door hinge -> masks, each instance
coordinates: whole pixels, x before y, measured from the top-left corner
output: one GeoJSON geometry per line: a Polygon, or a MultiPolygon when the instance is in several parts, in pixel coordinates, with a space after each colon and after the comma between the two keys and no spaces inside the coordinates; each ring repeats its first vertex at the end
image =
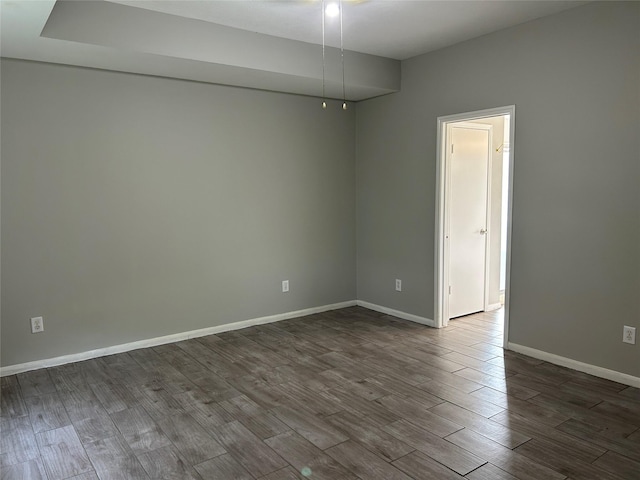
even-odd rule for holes
{"type": "Polygon", "coordinates": [[[449,295],[451,295],[452,291],[452,287],[450,286],[449,285],[448,292],[449,290],[449,295]]]}
{"type": "Polygon", "coordinates": [[[451,152],[453,155],[454,151],[454,144],[451,144],[451,152]]]}

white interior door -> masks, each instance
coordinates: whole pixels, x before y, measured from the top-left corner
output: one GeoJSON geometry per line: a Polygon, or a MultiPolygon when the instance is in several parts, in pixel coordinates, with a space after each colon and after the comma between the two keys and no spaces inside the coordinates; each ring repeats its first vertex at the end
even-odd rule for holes
{"type": "Polygon", "coordinates": [[[490,129],[454,125],[450,126],[448,150],[450,154],[448,165],[449,175],[448,183],[449,249],[449,319],[484,310],[485,304],[487,229],[488,183],[490,129]]]}

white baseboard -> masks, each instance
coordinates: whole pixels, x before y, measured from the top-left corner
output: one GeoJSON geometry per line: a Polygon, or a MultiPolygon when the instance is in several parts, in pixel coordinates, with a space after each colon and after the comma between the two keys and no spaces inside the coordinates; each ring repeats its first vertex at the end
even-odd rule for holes
{"type": "MultiPolygon", "coordinates": [[[[61,365],[124,352],[166,344],[199,337],[261,325],[304,316],[358,305],[365,308],[435,328],[435,322],[431,319],[400,311],[363,301],[352,300],[344,302],[262,317],[211,327],[127,343],[73,354],[8,366],[0,367],[0,377],[11,375],[33,370],[61,365]]],[[[634,387],[640,388],[640,378],[619,372],[581,362],[521,345],[509,342],[508,349],[526,355],[555,364],[634,387]]]]}
{"type": "Polygon", "coordinates": [[[502,303],[493,303],[495,304],[490,304],[486,307],[485,311],[492,311],[500,309],[502,307],[502,303]]]}
{"type": "Polygon", "coordinates": [[[429,326],[435,328],[435,324],[434,320],[425,317],[421,317],[416,315],[407,313],[389,308],[374,304],[365,301],[357,300],[357,305],[365,308],[397,317],[403,319],[429,326]]]}
{"type": "Polygon", "coordinates": [[[633,387],[640,388],[640,378],[627,374],[585,363],[525,346],[509,342],[508,349],[534,358],[589,374],[598,377],[610,380],[633,387]]]}
{"type": "Polygon", "coordinates": [[[251,319],[227,324],[142,340],[114,346],[73,354],[8,366],[0,367],[0,377],[16,374],[32,370],[56,366],[129,351],[133,350],[161,345],[224,332],[247,328],[252,326],[266,324],[323,312],[349,307],[356,305],[356,300],[348,301],[279,314],[251,319]]]}

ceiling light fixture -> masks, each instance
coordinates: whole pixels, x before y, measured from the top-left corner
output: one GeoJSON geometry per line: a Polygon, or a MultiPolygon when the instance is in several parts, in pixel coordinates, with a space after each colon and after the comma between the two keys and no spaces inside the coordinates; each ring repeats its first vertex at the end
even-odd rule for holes
{"type": "Polygon", "coordinates": [[[323,96],[322,106],[323,110],[327,108],[326,95],[326,51],[325,30],[326,16],[334,17],[339,15],[340,19],[340,45],[342,76],[342,96],[343,98],[342,109],[347,110],[348,106],[346,100],[345,76],[344,59],[343,26],[343,7],[342,0],[337,3],[331,3],[328,5],[325,4],[325,0],[322,0],[322,98],[323,96]]]}
{"type": "Polygon", "coordinates": [[[343,9],[342,0],[340,0],[339,4],[340,24],[340,42],[341,54],[342,74],[342,78],[343,102],[342,106],[343,110],[347,110],[346,96],[345,91],[345,80],[344,57],[343,32],[343,9]]]}
{"type": "Polygon", "coordinates": [[[326,98],[325,91],[325,16],[326,12],[325,5],[325,0],[322,0],[322,12],[321,10],[322,16],[322,95],[323,99],[322,104],[322,108],[325,109],[327,108],[326,98]]]}
{"type": "Polygon", "coordinates": [[[339,15],[341,10],[339,5],[336,3],[329,3],[324,10],[327,16],[331,17],[335,17],[339,15]]]}

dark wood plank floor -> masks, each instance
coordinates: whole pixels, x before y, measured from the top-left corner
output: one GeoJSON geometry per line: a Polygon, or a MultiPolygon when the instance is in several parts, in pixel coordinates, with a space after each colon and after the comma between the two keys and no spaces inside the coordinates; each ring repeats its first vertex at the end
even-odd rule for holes
{"type": "Polygon", "coordinates": [[[483,313],[454,320],[442,331],[356,307],[311,316],[12,376],[1,379],[1,479],[234,479],[238,480],[335,479],[399,480],[444,479],[496,480],[519,479],[640,479],[640,390],[502,350],[502,311],[483,313]]]}

